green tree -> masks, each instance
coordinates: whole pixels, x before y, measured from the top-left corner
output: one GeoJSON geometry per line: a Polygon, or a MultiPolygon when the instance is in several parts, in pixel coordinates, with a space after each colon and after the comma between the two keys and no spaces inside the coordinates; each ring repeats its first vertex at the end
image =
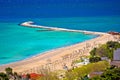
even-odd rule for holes
{"type": "Polygon", "coordinates": [[[112,69],[107,69],[101,76],[101,78],[105,79],[114,80],[120,80],[120,68],[116,68],[112,69]]]}
{"type": "Polygon", "coordinates": [[[111,48],[115,49],[120,48],[120,43],[115,41],[108,41],[107,44],[108,47],[111,48]]]}
{"type": "Polygon", "coordinates": [[[94,49],[90,51],[91,56],[93,57],[97,54],[96,53],[97,48],[94,48],[94,49]]]}
{"type": "Polygon", "coordinates": [[[101,61],[101,58],[99,57],[91,57],[90,56],[89,61],[92,63],[96,62],[101,61]]]}
{"type": "Polygon", "coordinates": [[[120,43],[118,42],[113,41],[109,41],[105,44],[104,44],[97,48],[94,48],[94,49],[90,51],[90,53],[92,57],[97,56],[103,57],[107,57],[112,60],[113,58],[114,49],[115,50],[118,48],[120,48],[120,43]]]}
{"type": "Polygon", "coordinates": [[[12,72],[12,68],[9,67],[5,69],[7,75],[12,74],[14,74],[12,72]]]}
{"type": "Polygon", "coordinates": [[[111,59],[113,58],[113,49],[109,48],[106,44],[101,45],[98,49],[97,48],[96,54],[101,57],[107,57],[111,59]]]}
{"type": "Polygon", "coordinates": [[[2,72],[0,74],[0,80],[9,80],[6,74],[2,72]]]}

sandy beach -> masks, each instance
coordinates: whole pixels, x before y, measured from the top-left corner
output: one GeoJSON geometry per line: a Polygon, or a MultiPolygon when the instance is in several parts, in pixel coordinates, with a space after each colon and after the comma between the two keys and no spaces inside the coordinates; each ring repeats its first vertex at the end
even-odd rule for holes
{"type": "MultiPolygon", "coordinates": [[[[46,68],[50,68],[50,70],[60,70],[64,69],[62,68],[63,66],[61,65],[66,64],[70,69],[72,61],[77,59],[81,57],[82,56],[89,55],[89,53],[94,47],[98,47],[98,46],[107,42],[108,41],[115,41],[115,39],[112,35],[105,33],[97,32],[85,31],[75,30],[71,30],[59,28],[60,29],[56,28],[50,28],[48,29],[58,30],[73,31],[77,32],[76,31],[82,32],[86,34],[92,34],[99,35],[98,37],[90,40],[88,40],[84,42],[76,44],[70,46],[64,47],[57,49],[46,52],[42,53],[44,54],[37,55],[27,59],[20,61],[9,64],[4,65],[0,66],[0,73],[2,70],[3,72],[5,68],[9,67],[13,68],[14,71],[20,73],[29,73],[34,72],[38,73],[42,70],[46,68]]],[[[34,26],[28,23],[24,23],[24,24],[21,25],[24,26],[30,26],[28,27],[34,26]]]]}

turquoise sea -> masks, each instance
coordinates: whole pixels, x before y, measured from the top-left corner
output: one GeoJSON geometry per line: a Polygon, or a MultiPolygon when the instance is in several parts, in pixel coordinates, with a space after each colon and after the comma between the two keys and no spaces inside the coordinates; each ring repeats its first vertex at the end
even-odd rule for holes
{"type": "Polygon", "coordinates": [[[44,29],[30,28],[17,25],[20,23],[8,23],[4,22],[6,23],[0,23],[1,28],[0,33],[1,33],[0,36],[1,37],[0,42],[0,64],[4,64],[13,62],[25,59],[29,57],[31,57],[40,53],[50,50],[58,48],[65,46],[66,46],[78,43],[78,42],[82,42],[86,40],[94,38],[96,36],[90,35],[84,35],[83,33],[71,32],[54,31],[49,31],[44,29]]]}

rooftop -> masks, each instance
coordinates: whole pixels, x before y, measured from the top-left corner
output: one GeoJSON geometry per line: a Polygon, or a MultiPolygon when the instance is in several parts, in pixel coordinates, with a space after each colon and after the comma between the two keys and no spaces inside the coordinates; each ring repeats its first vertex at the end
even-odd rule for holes
{"type": "Polygon", "coordinates": [[[116,61],[120,61],[120,48],[118,48],[118,49],[114,51],[113,60],[116,61]]]}

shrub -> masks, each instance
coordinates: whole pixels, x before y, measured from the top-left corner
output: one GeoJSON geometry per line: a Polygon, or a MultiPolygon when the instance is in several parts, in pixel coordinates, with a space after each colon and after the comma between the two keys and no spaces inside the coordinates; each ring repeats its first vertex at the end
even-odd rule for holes
{"type": "Polygon", "coordinates": [[[101,61],[101,58],[99,57],[91,57],[90,56],[89,61],[92,63],[96,62],[101,61]]]}
{"type": "Polygon", "coordinates": [[[0,74],[0,80],[9,80],[6,74],[2,72],[0,74]]]}
{"type": "Polygon", "coordinates": [[[90,51],[90,54],[93,58],[96,54],[96,52],[97,48],[92,48],[94,49],[90,51]]]}
{"type": "Polygon", "coordinates": [[[115,41],[109,41],[106,43],[109,48],[114,48],[115,49],[120,48],[120,43],[115,41]]]}
{"type": "Polygon", "coordinates": [[[8,74],[12,74],[12,68],[9,67],[5,69],[6,73],[6,74],[10,75],[8,74]]]}

